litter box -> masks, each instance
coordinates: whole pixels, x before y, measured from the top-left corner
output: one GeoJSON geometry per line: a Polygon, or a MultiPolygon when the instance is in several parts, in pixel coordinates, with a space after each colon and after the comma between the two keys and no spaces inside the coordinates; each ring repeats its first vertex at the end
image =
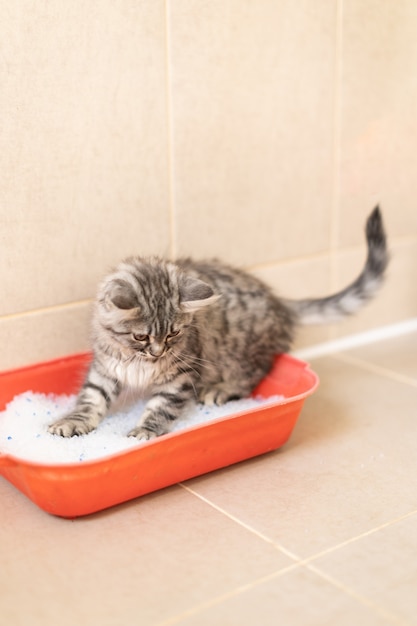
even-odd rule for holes
{"type": "MultiPolygon", "coordinates": [[[[0,474],[42,509],[50,514],[70,518],[87,515],[168,486],[279,448],[289,439],[306,397],[313,393],[318,385],[318,377],[306,363],[288,355],[278,355],[271,371],[254,390],[253,395],[269,396],[284,395],[286,400],[220,418],[151,440],[135,448],[95,460],[62,465],[43,464],[0,453],[0,474]]],[[[28,390],[43,393],[70,394],[76,392],[80,385],[91,358],[90,354],[79,354],[6,372],[0,373],[0,411],[18,394],[28,390]]]]}

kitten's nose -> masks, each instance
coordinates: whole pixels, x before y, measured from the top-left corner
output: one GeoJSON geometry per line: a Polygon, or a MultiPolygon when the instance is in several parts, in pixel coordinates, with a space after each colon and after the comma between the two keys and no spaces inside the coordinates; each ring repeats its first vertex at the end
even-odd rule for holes
{"type": "Polygon", "coordinates": [[[150,352],[152,356],[157,357],[161,357],[165,350],[165,345],[162,343],[153,342],[151,346],[150,347],[150,352]]]}

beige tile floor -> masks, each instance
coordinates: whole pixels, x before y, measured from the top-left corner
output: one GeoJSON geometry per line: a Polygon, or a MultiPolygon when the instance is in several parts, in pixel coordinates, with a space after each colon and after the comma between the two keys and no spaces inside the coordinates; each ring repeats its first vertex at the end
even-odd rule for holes
{"type": "Polygon", "coordinates": [[[306,403],[290,442],[278,451],[153,494],[90,517],[69,521],[47,515],[0,478],[0,623],[8,626],[127,625],[240,626],[351,626],[410,625],[417,623],[417,333],[313,360],[311,364],[321,377],[321,387],[306,403]]]}

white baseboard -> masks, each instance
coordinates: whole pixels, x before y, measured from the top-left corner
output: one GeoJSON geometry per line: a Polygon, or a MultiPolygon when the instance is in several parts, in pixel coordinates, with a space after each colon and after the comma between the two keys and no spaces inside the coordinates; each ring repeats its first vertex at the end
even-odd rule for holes
{"type": "Polygon", "coordinates": [[[385,326],[360,333],[344,337],[312,346],[300,349],[293,352],[294,356],[303,360],[306,360],[323,356],[380,341],[417,331],[417,317],[391,325],[385,326]]]}

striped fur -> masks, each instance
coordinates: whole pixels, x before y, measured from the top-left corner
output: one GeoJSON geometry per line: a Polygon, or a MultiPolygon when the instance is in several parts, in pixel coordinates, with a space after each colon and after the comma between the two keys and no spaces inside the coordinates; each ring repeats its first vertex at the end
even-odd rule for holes
{"type": "Polygon", "coordinates": [[[136,428],[129,434],[140,439],[149,439],[168,432],[171,424],[192,400],[221,404],[232,398],[247,396],[270,369],[275,354],[289,351],[297,322],[326,321],[333,317],[343,317],[355,311],[373,296],[382,279],[388,260],[381,214],[377,207],[367,221],[368,256],[363,272],[349,287],[331,297],[298,301],[283,300],[274,295],[269,287],[253,276],[217,261],[196,262],[190,259],[181,259],[174,263],[155,258],[132,257],[122,262],[100,285],[93,315],[93,361],[72,413],[51,425],[48,431],[66,437],[88,433],[96,427],[126,389],[134,389],[149,398],[136,428]]]}
{"type": "Polygon", "coordinates": [[[389,260],[386,239],[381,212],[378,205],[369,216],[366,225],[366,236],[368,251],[366,263],[360,275],[348,286],[336,294],[323,298],[304,299],[297,301],[285,301],[296,313],[300,324],[322,324],[326,322],[336,322],[359,311],[366,302],[373,298],[383,282],[385,273],[389,260]]]}

